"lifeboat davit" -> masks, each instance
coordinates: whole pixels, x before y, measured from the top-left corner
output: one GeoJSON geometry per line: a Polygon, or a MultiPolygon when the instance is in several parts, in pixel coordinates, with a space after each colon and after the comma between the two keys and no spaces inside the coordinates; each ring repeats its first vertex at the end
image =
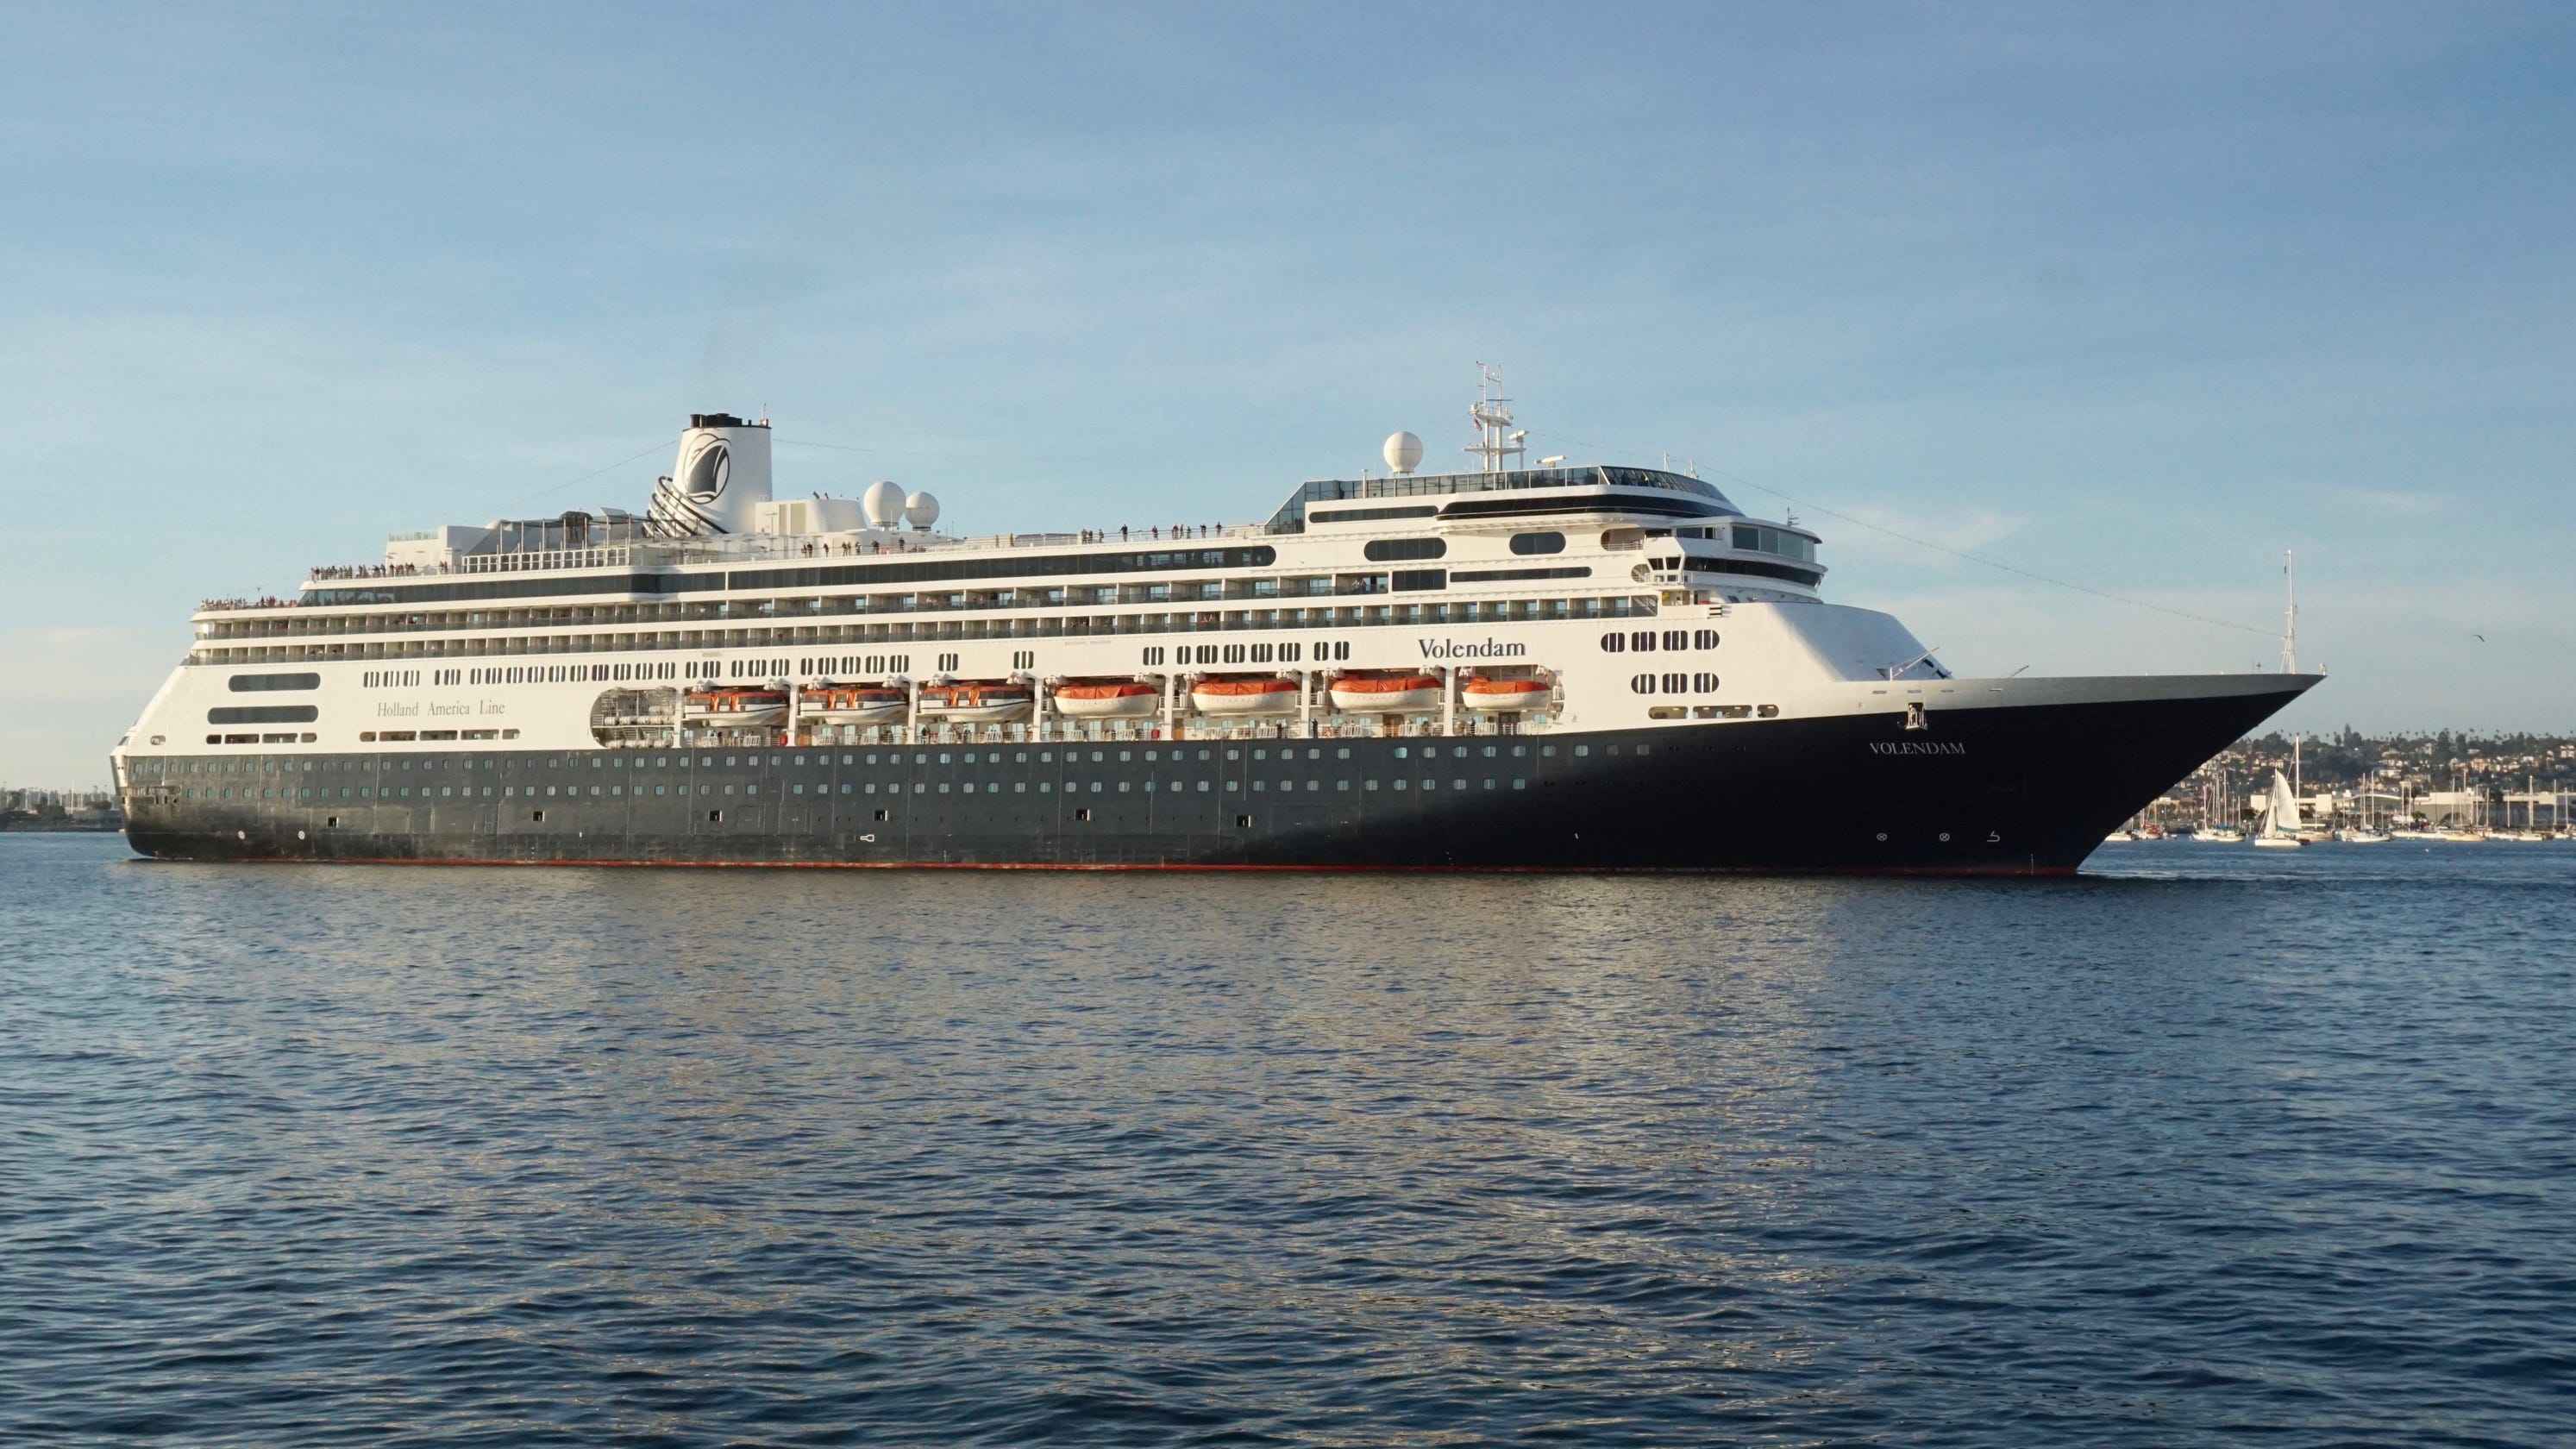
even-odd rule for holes
{"type": "Polygon", "coordinates": [[[1413,713],[1438,711],[1442,705],[1445,690],[1441,679],[1420,673],[1385,676],[1345,675],[1333,680],[1329,691],[1335,709],[1355,713],[1413,713]]]}
{"type": "Polygon", "coordinates": [[[927,686],[921,691],[919,710],[921,718],[954,723],[998,723],[1024,718],[1034,706],[1034,690],[1027,684],[1004,682],[959,682],[927,686]]]}
{"type": "Polygon", "coordinates": [[[1543,709],[1549,700],[1550,687],[1537,679],[1520,678],[1498,679],[1472,677],[1462,682],[1460,696],[1462,705],[1473,712],[1519,712],[1543,709]]]}
{"type": "Polygon", "coordinates": [[[829,725],[876,725],[902,719],[909,702],[904,690],[890,686],[821,684],[809,686],[803,691],[800,713],[806,718],[829,725]]]}
{"type": "Polygon", "coordinates": [[[1272,677],[1257,678],[1209,679],[1195,684],[1190,691],[1193,706],[1202,714],[1216,716],[1236,716],[1296,712],[1299,703],[1300,687],[1296,681],[1272,677]]]}
{"type": "Polygon", "coordinates": [[[1160,692],[1152,685],[1132,680],[1116,681],[1070,681],[1055,689],[1052,696],[1056,713],[1069,718],[1134,718],[1152,716],[1160,708],[1160,692]]]}
{"type": "Polygon", "coordinates": [[[688,690],[683,696],[680,717],[683,727],[706,728],[747,728],[771,726],[784,722],[788,711],[788,696],[783,690],[763,687],[709,687],[688,690]]]}

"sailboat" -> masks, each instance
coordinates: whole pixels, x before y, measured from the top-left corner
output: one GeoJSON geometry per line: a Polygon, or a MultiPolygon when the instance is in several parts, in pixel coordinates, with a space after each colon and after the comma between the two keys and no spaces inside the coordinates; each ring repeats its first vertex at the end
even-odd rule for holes
{"type": "Polygon", "coordinates": [[[2298,832],[2299,809],[2296,797],[2286,776],[2276,769],[2261,824],[2251,843],[2262,848],[2297,848],[2305,844],[2298,832]]]}

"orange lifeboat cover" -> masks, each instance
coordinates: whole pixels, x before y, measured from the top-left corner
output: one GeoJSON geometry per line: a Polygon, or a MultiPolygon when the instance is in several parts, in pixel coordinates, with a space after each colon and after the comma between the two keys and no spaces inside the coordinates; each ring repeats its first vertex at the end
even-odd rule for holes
{"type": "Polygon", "coordinates": [[[1346,675],[1333,680],[1331,688],[1335,691],[1355,694],[1396,693],[1440,689],[1443,683],[1434,676],[1423,675],[1381,677],[1346,675]]]}
{"type": "Polygon", "coordinates": [[[1109,681],[1065,684],[1055,691],[1057,697],[1081,700],[1113,699],[1155,695],[1159,692],[1153,686],[1137,681],[1109,681]]]}
{"type": "Polygon", "coordinates": [[[1208,680],[1193,686],[1193,692],[1221,696],[1243,696],[1294,692],[1297,687],[1293,681],[1275,678],[1262,679],[1208,680]]]}

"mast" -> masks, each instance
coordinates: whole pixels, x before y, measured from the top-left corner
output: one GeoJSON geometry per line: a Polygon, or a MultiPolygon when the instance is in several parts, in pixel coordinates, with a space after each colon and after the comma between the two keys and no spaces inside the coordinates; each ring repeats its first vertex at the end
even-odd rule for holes
{"type": "Polygon", "coordinates": [[[1464,450],[1483,459],[1482,472],[1490,474],[1506,471],[1505,459],[1524,457],[1526,431],[1511,431],[1513,416],[1508,406],[1509,400],[1499,394],[1502,380],[1498,370],[1479,362],[1481,381],[1480,397],[1470,407],[1471,420],[1478,430],[1478,440],[1464,450]]]}
{"type": "Polygon", "coordinates": [[[2284,557],[2285,578],[2287,582],[2287,601],[2282,649],[2283,673],[2293,674],[2297,672],[2295,632],[2296,618],[2294,559],[2292,551],[2285,550],[2284,557]]]}

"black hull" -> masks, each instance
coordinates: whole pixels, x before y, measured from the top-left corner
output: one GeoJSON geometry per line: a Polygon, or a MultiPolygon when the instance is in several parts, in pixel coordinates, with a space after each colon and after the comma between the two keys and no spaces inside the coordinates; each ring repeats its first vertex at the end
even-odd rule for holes
{"type": "Polygon", "coordinates": [[[2284,689],[2210,697],[1936,711],[1915,731],[1897,714],[1726,723],[1609,733],[1439,738],[1136,742],[703,751],[319,756],[229,761],[227,774],[166,777],[169,786],[222,786],[271,799],[174,799],[140,760],[128,840],[142,855],[182,860],[1025,868],[1786,871],[2053,874],[2071,873],[2108,832],[2300,692],[2284,689]]]}

